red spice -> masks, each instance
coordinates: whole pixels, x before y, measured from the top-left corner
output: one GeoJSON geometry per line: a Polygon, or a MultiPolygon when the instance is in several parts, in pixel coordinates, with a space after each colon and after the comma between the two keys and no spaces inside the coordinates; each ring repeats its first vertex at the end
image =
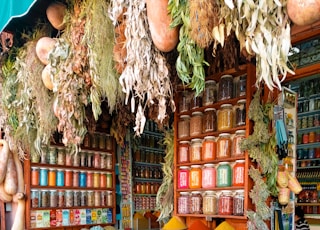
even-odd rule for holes
{"type": "Polygon", "coordinates": [[[188,230],[210,230],[210,228],[205,225],[201,220],[196,220],[189,226],[188,230]]]}

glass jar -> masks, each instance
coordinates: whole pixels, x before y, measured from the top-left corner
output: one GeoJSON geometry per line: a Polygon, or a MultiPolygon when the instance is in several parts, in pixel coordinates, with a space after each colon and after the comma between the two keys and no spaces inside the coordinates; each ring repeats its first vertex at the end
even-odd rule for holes
{"type": "Polygon", "coordinates": [[[202,140],[200,139],[192,139],[191,141],[190,158],[190,162],[192,162],[192,163],[201,161],[202,145],[202,140]]]}
{"type": "Polygon", "coordinates": [[[94,206],[94,191],[88,191],[87,194],[87,205],[90,206],[94,206]]]}
{"type": "Polygon", "coordinates": [[[77,190],[75,190],[74,192],[73,199],[74,197],[73,202],[74,206],[77,207],[81,205],[81,192],[77,190]]]}
{"type": "Polygon", "coordinates": [[[107,191],[107,206],[111,207],[113,204],[113,198],[112,191],[107,191]]]}
{"type": "Polygon", "coordinates": [[[232,143],[231,138],[229,133],[221,133],[218,138],[217,141],[217,149],[216,158],[219,159],[230,158],[231,156],[231,151],[232,143]]]}
{"type": "Polygon", "coordinates": [[[73,160],[73,155],[69,154],[71,153],[66,153],[66,163],[65,161],[67,167],[68,166],[72,166],[73,160]]]}
{"type": "Polygon", "coordinates": [[[112,169],[113,165],[112,164],[112,154],[111,153],[107,153],[106,156],[106,169],[110,169],[108,170],[112,169]]]}
{"type": "Polygon", "coordinates": [[[58,169],[56,175],[56,186],[64,186],[65,184],[65,174],[64,170],[60,169],[58,169]]]}
{"type": "Polygon", "coordinates": [[[101,165],[101,157],[100,153],[94,153],[93,160],[93,167],[95,168],[99,168],[101,165]]]}
{"type": "Polygon", "coordinates": [[[101,173],[97,171],[96,170],[93,174],[93,187],[95,188],[99,188],[100,186],[100,175],[101,173]]]}
{"type": "Polygon", "coordinates": [[[85,152],[81,152],[80,155],[80,163],[81,167],[87,167],[87,153],[85,152]]]}
{"type": "Polygon", "coordinates": [[[101,206],[101,191],[94,191],[94,206],[101,206]]]}
{"type": "Polygon", "coordinates": [[[233,201],[233,215],[240,216],[244,215],[244,191],[242,190],[237,190],[234,196],[233,201]]]}
{"type": "Polygon", "coordinates": [[[48,169],[46,168],[40,168],[40,176],[39,185],[42,186],[48,186],[48,169]]]}
{"type": "Polygon", "coordinates": [[[178,213],[181,214],[189,214],[190,210],[190,200],[189,202],[190,197],[189,192],[180,192],[180,196],[178,198],[178,213]]]}
{"type": "Polygon", "coordinates": [[[209,189],[211,189],[215,187],[216,185],[216,172],[215,165],[213,164],[204,164],[202,170],[202,188],[209,189]]]}
{"type": "Polygon", "coordinates": [[[190,131],[190,116],[188,115],[181,115],[178,124],[178,138],[182,138],[189,137],[190,131]]]}
{"type": "Polygon", "coordinates": [[[113,182],[112,173],[108,172],[107,173],[107,188],[112,188],[113,186],[113,182]]]}
{"type": "Polygon", "coordinates": [[[178,175],[178,189],[188,189],[189,187],[189,179],[190,167],[186,166],[181,166],[180,168],[179,166],[178,175]]]}
{"type": "Polygon", "coordinates": [[[190,121],[190,136],[196,136],[201,134],[202,132],[202,116],[203,116],[202,112],[198,112],[200,111],[196,112],[193,112],[190,121]]]}
{"type": "Polygon", "coordinates": [[[316,139],[316,137],[315,132],[311,131],[313,132],[309,132],[309,143],[314,143],[316,139]]]}
{"type": "Polygon", "coordinates": [[[73,199],[74,192],[71,190],[67,190],[65,193],[65,201],[66,199],[65,203],[66,207],[73,207],[73,201],[74,197],[73,199]]]}
{"type": "Polygon", "coordinates": [[[66,170],[65,173],[65,186],[70,186],[70,188],[73,184],[73,171],[71,170],[66,170]]]}
{"type": "Polygon", "coordinates": [[[219,197],[218,212],[219,215],[232,215],[233,211],[233,199],[232,192],[230,191],[222,191],[219,197]]]}
{"type": "Polygon", "coordinates": [[[73,155],[73,166],[75,167],[79,167],[80,165],[80,153],[77,153],[73,155]]]}
{"type": "Polygon", "coordinates": [[[247,131],[243,130],[237,130],[235,133],[235,135],[232,141],[232,149],[231,156],[234,157],[239,157],[244,156],[244,151],[241,151],[240,146],[241,141],[245,138],[245,132],[247,131]]]}
{"type": "Polygon", "coordinates": [[[85,171],[81,171],[79,177],[79,186],[82,187],[86,187],[87,185],[87,173],[85,171]]]}
{"type": "Polygon", "coordinates": [[[200,192],[198,191],[193,191],[191,192],[190,203],[190,213],[193,214],[202,214],[202,196],[200,192]]]}
{"type": "Polygon", "coordinates": [[[246,123],[246,100],[244,99],[240,100],[238,100],[237,105],[235,111],[235,123],[236,127],[240,126],[244,126],[246,123]]]}
{"type": "Polygon", "coordinates": [[[181,141],[179,142],[178,157],[178,163],[181,164],[185,163],[189,163],[189,156],[190,142],[188,141],[181,141]]]}
{"type": "Polygon", "coordinates": [[[196,93],[193,93],[190,103],[190,107],[191,109],[195,109],[201,107],[202,105],[202,94],[196,95],[196,93]]]}
{"type": "Polygon", "coordinates": [[[207,191],[204,193],[203,200],[203,214],[208,215],[216,215],[217,213],[217,197],[215,192],[213,191],[207,191]]]}
{"type": "Polygon", "coordinates": [[[87,206],[87,191],[83,190],[82,192],[81,190],[81,196],[80,205],[83,206],[87,206]]]}
{"type": "Polygon", "coordinates": [[[179,103],[179,112],[181,113],[189,111],[189,103],[188,94],[187,92],[183,92],[181,95],[179,103]]]}
{"type": "Polygon", "coordinates": [[[45,207],[43,208],[49,207],[49,203],[50,201],[49,197],[50,195],[48,190],[43,190],[39,193],[41,193],[41,207],[45,207]]]}
{"type": "Polygon", "coordinates": [[[233,76],[231,75],[222,75],[219,82],[218,93],[218,100],[220,101],[230,99],[233,97],[233,76]]]}
{"type": "Polygon", "coordinates": [[[204,110],[204,112],[202,120],[202,132],[205,133],[209,132],[213,132],[217,130],[217,120],[216,109],[214,108],[208,108],[204,110]]]}
{"type": "Polygon", "coordinates": [[[230,104],[223,104],[218,111],[217,118],[218,116],[218,120],[217,125],[218,131],[222,131],[227,130],[233,128],[233,112],[232,105],[230,104]]]}
{"type": "Polygon", "coordinates": [[[216,144],[217,144],[214,136],[207,136],[204,139],[203,143],[202,141],[202,154],[201,158],[202,160],[207,162],[208,161],[212,161],[216,159],[216,144]]]}
{"type": "Polygon", "coordinates": [[[232,175],[233,179],[232,185],[235,186],[244,186],[245,180],[245,160],[236,160],[232,171],[233,171],[232,175]]]}
{"type": "Polygon", "coordinates": [[[237,88],[237,95],[238,97],[245,96],[246,94],[246,87],[247,75],[243,75],[239,77],[239,80],[237,88]]]}
{"type": "Polygon", "coordinates": [[[57,207],[58,203],[57,200],[58,202],[58,195],[56,190],[50,190],[50,197],[49,206],[52,207],[57,207]]]}
{"type": "Polygon", "coordinates": [[[50,169],[48,173],[48,186],[56,186],[56,170],[54,169],[50,169]]]}
{"type": "Polygon", "coordinates": [[[65,165],[66,163],[66,157],[65,150],[62,148],[58,148],[57,153],[57,164],[60,165],[65,165]]]}
{"type": "Polygon", "coordinates": [[[65,191],[63,190],[58,190],[58,207],[65,207],[65,191]]]}
{"type": "Polygon", "coordinates": [[[86,185],[87,187],[92,188],[93,186],[93,172],[92,171],[88,171],[87,174],[86,179],[87,177],[86,185]]]}
{"type": "Polygon", "coordinates": [[[203,94],[203,106],[206,106],[211,105],[217,101],[217,88],[216,81],[212,80],[208,80],[206,81],[205,82],[205,88],[203,94]]]}
{"type": "Polygon", "coordinates": [[[190,170],[189,177],[189,188],[193,189],[197,189],[202,187],[202,172],[201,165],[192,165],[190,170]]]}
{"type": "Polygon", "coordinates": [[[108,133],[105,137],[105,142],[106,140],[105,147],[106,145],[106,150],[112,150],[113,149],[113,145],[114,141],[113,143],[113,137],[109,134],[108,133]]]}
{"type": "Polygon", "coordinates": [[[37,167],[32,167],[31,170],[31,185],[39,185],[39,177],[40,179],[39,172],[39,168],[37,167]]]}
{"type": "Polygon", "coordinates": [[[72,178],[73,185],[71,186],[75,187],[79,187],[79,171],[75,170],[73,172],[73,180],[72,178]]]}
{"type": "Polygon", "coordinates": [[[31,192],[31,207],[34,208],[38,208],[39,206],[39,190],[36,190],[32,189],[31,192]]]}
{"type": "Polygon", "coordinates": [[[49,147],[49,164],[56,164],[57,162],[57,151],[55,147],[49,147]]]}
{"type": "Polygon", "coordinates": [[[106,188],[107,184],[107,176],[105,172],[100,172],[100,187],[102,188],[106,188]]]}
{"type": "Polygon", "coordinates": [[[231,168],[230,163],[226,162],[220,162],[218,165],[216,174],[217,174],[216,186],[219,187],[230,187],[232,183],[232,172],[231,168]]]}

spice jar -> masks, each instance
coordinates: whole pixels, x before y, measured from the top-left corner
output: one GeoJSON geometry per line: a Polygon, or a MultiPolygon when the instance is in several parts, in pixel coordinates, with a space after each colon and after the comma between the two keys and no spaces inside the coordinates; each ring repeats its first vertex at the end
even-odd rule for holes
{"type": "Polygon", "coordinates": [[[65,165],[66,161],[66,157],[65,150],[62,148],[58,148],[57,153],[57,164],[60,165],[65,165]]]}
{"type": "Polygon", "coordinates": [[[112,167],[112,154],[111,153],[107,153],[106,156],[106,169],[112,169],[113,165],[112,167]]]}
{"type": "Polygon", "coordinates": [[[233,211],[233,198],[232,193],[233,192],[224,190],[225,191],[221,191],[221,193],[219,197],[218,212],[219,215],[232,215],[233,211]]]}
{"type": "Polygon", "coordinates": [[[230,164],[227,162],[221,162],[218,164],[217,171],[217,175],[216,186],[219,187],[227,187],[231,186],[232,182],[232,173],[230,164]]]}
{"type": "Polygon", "coordinates": [[[190,170],[189,177],[189,188],[193,189],[197,189],[202,187],[202,173],[201,166],[199,165],[192,165],[190,170]]]}
{"type": "Polygon", "coordinates": [[[100,206],[101,204],[101,191],[94,191],[94,206],[100,206]]]}
{"type": "Polygon", "coordinates": [[[65,186],[70,186],[70,188],[73,184],[73,171],[71,170],[66,170],[65,173],[65,186]]]}
{"type": "Polygon", "coordinates": [[[202,140],[200,139],[192,139],[191,141],[190,158],[190,162],[192,162],[192,163],[201,161],[202,145],[202,140]]]}
{"type": "Polygon", "coordinates": [[[216,144],[215,137],[213,136],[207,136],[204,139],[203,143],[202,141],[202,154],[201,158],[202,160],[207,162],[208,161],[212,161],[216,159],[216,144]]]}
{"type": "Polygon", "coordinates": [[[231,138],[229,133],[221,133],[218,138],[217,141],[217,149],[216,158],[219,159],[229,158],[231,155],[231,151],[232,143],[231,138]]]}
{"type": "Polygon", "coordinates": [[[193,112],[190,121],[190,136],[196,136],[201,134],[202,132],[202,112],[196,111],[198,112],[193,112]]]}
{"type": "Polygon", "coordinates": [[[189,179],[190,167],[186,166],[181,166],[178,171],[178,189],[188,189],[189,187],[189,179]]]}
{"type": "Polygon", "coordinates": [[[32,188],[31,193],[31,207],[34,208],[38,208],[39,206],[39,190],[33,190],[32,188]]]}
{"type": "Polygon", "coordinates": [[[190,203],[190,213],[193,214],[202,214],[202,197],[200,192],[198,191],[193,191],[191,192],[190,203]]]}
{"type": "Polygon", "coordinates": [[[204,164],[202,170],[202,188],[211,189],[215,187],[216,185],[216,172],[215,165],[213,164],[204,164]]]}
{"type": "Polygon", "coordinates": [[[82,187],[86,187],[87,185],[87,173],[85,171],[81,171],[80,173],[79,180],[79,186],[82,187]]]}
{"type": "Polygon", "coordinates": [[[230,99],[233,97],[233,76],[231,75],[222,75],[219,82],[218,93],[218,99],[219,101],[223,100],[230,99]]]}
{"type": "Polygon", "coordinates": [[[233,215],[240,216],[244,215],[244,191],[242,190],[237,190],[234,196],[233,201],[233,215]]]}
{"type": "Polygon", "coordinates": [[[237,160],[236,162],[235,160],[235,165],[233,167],[233,171],[232,175],[233,179],[232,181],[233,186],[244,186],[245,174],[245,160],[237,160]]]}
{"type": "Polygon", "coordinates": [[[217,101],[217,86],[215,81],[213,80],[208,80],[206,81],[205,82],[205,87],[203,95],[203,106],[206,106],[211,105],[217,101]]]}
{"type": "Polygon", "coordinates": [[[213,191],[207,191],[204,193],[203,200],[203,214],[208,215],[216,215],[217,213],[217,197],[215,192],[213,191]]]}
{"type": "Polygon", "coordinates": [[[190,131],[190,116],[188,115],[181,115],[178,124],[178,138],[182,138],[189,137],[190,131]]]}
{"type": "Polygon", "coordinates": [[[106,188],[107,184],[107,176],[105,172],[100,172],[100,187],[102,188],[106,188]]]}
{"type": "Polygon", "coordinates": [[[245,138],[245,132],[247,131],[243,130],[237,130],[235,133],[235,135],[232,141],[232,149],[231,156],[234,157],[239,157],[244,156],[244,151],[241,151],[240,146],[241,141],[245,138]]]}
{"type": "Polygon", "coordinates": [[[58,207],[64,207],[65,205],[65,191],[63,190],[58,190],[58,207]]]}
{"type": "Polygon", "coordinates": [[[178,157],[178,163],[180,164],[184,163],[188,163],[189,161],[189,154],[190,142],[188,141],[181,141],[179,142],[178,157]]]}
{"type": "Polygon", "coordinates": [[[187,112],[189,109],[189,104],[187,92],[183,92],[180,98],[179,105],[179,111],[180,113],[187,112]]]}
{"type": "Polygon", "coordinates": [[[87,194],[87,205],[90,206],[94,206],[94,191],[88,191],[87,194]]]}
{"type": "Polygon", "coordinates": [[[41,207],[49,207],[49,203],[50,201],[49,197],[50,195],[48,190],[42,190],[41,193],[41,207]]]}
{"type": "Polygon", "coordinates": [[[243,75],[239,77],[239,81],[237,87],[237,95],[238,97],[245,96],[246,94],[246,83],[247,75],[243,75]]]}
{"type": "Polygon", "coordinates": [[[180,192],[180,196],[178,198],[178,213],[181,214],[189,214],[190,208],[189,202],[190,197],[189,196],[189,192],[180,192]]]}
{"type": "Polygon", "coordinates": [[[40,178],[39,185],[42,186],[48,186],[48,169],[46,168],[40,168],[40,178]]]}
{"type": "Polygon", "coordinates": [[[72,207],[73,205],[73,196],[74,194],[72,190],[67,190],[65,193],[65,201],[66,199],[65,203],[66,207],[72,207]]]}
{"type": "Polygon", "coordinates": [[[112,188],[113,186],[113,182],[112,173],[108,172],[107,173],[107,181],[106,186],[107,184],[106,188],[112,188]]]}
{"type": "Polygon", "coordinates": [[[57,162],[57,152],[55,147],[49,147],[49,164],[56,164],[57,162]]]}
{"type": "Polygon", "coordinates": [[[86,186],[90,188],[94,187],[93,186],[93,172],[92,171],[88,171],[86,177],[87,181],[86,182],[86,186]]]}
{"type": "Polygon", "coordinates": [[[58,169],[56,175],[56,186],[64,186],[65,184],[65,174],[64,170],[60,169],[58,169]]]}
{"type": "Polygon", "coordinates": [[[208,108],[204,110],[204,112],[202,120],[202,132],[205,133],[209,132],[213,132],[217,130],[217,120],[216,109],[214,108],[208,108]]]}
{"type": "Polygon", "coordinates": [[[202,103],[202,94],[197,95],[195,92],[192,96],[190,103],[190,107],[191,109],[195,109],[201,107],[202,103]]]}
{"type": "Polygon", "coordinates": [[[81,206],[81,192],[77,190],[75,190],[74,192],[73,199],[74,197],[73,202],[75,207],[80,206],[81,206]]]}
{"type": "Polygon", "coordinates": [[[244,99],[240,100],[238,100],[235,113],[235,123],[236,127],[240,126],[244,126],[246,123],[246,100],[244,99]]]}
{"type": "Polygon", "coordinates": [[[222,131],[230,129],[233,127],[233,112],[232,105],[230,104],[222,104],[220,108],[217,115],[218,119],[217,126],[219,131],[222,131]]]}
{"type": "Polygon", "coordinates": [[[79,201],[81,201],[80,205],[83,206],[87,206],[87,191],[83,190],[82,192],[81,190],[81,200],[79,201]]]}
{"type": "Polygon", "coordinates": [[[73,172],[73,177],[72,182],[73,180],[73,185],[71,186],[75,187],[79,187],[79,171],[75,170],[73,172]]]}
{"type": "Polygon", "coordinates": [[[50,190],[50,197],[49,206],[52,207],[57,207],[58,203],[58,195],[56,190],[50,190]]]}
{"type": "Polygon", "coordinates": [[[31,172],[31,185],[39,185],[39,176],[40,178],[39,173],[39,168],[37,167],[32,167],[31,172]]]}
{"type": "Polygon", "coordinates": [[[50,169],[48,173],[48,186],[56,186],[56,170],[54,169],[50,169]]]}

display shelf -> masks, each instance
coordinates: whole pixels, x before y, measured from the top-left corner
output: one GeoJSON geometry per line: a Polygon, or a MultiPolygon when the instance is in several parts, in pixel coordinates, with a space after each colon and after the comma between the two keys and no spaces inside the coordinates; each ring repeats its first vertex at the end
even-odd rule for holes
{"type": "Polygon", "coordinates": [[[143,146],[139,146],[140,149],[148,151],[152,151],[158,153],[164,153],[164,150],[162,149],[160,149],[156,147],[143,146]]]}
{"type": "Polygon", "coordinates": [[[135,160],[134,165],[135,165],[139,166],[137,165],[144,166],[154,166],[159,167],[163,166],[159,163],[154,163],[140,162],[136,161],[135,160]]]}
{"type": "Polygon", "coordinates": [[[200,217],[207,218],[209,217],[219,219],[240,219],[247,220],[247,217],[245,216],[226,215],[213,215],[197,214],[176,214],[176,216],[187,217],[200,217]]]}
{"type": "Polygon", "coordinates": [[[245,160],[245,157],[244,156],[240,156],[238,157],[232,157],[228,158],[220,159],[209,161],[189,162],[191,163],[177,163],[177,167],[185,166],[198,165],[198,164],[201,165],[211,163],[216,164],[220,162],[235,162],[237,160],[245,160]]]}
{"type": "Polygon", "coordinates": [[[138,182],[162,182],[162,177],[161,179],[151,178],[146,178],[134,177],[134,180],[138,182]]]}
{"type": "Polygon", "coordinates": [[[314,126],[312,127],[304,128],[300,128],[298,131],[298,133],[301,133],[313,131],[320,131],[320,126],[314,126]]]}
{"type": "Polygon", "coordinates": [[[297,159],[297,162],[306,161],[314,161],[319,160],[320,162],[320,158],[306,158],[302,159],[297,159]]]}
{"type": "Polygon", "coordinates": [[[318,214],[305,214],[305,218],[308,219],[315,219],[320,220],[320,215],[318,214]]]}
{"type": "Polygon", "coordinates": [[[313,148],[320,147],[320,142],[316,142],[314,143],[302,144],[298,144],[297,147],[297,149],[304,149],[313,148]]]}
{"type": "MultiPolygon", "coordinates": [[[[102,172],[114,172],[114,168],[110,169],[105,169],[90,167],[69,166],[63,165],[51,164],[33,163],[32,163],[31,167],[46,168],[51,169],[49,168],[56,169],[72,170],[85,171],[102,172]]],[[[112,167],[114,167],[113,165],[112,167]]]]}
{"type": "Polygon", "coordinates": [[[57,229],[59,230],[72,228],[76,229],[80,228],[81,229],[85,229],[89,227],[90,228],[94,226],[100,225],[105,226],[111,226],[116,224],[114,223],[102,223],[104,224],[98,223],[100,224],[93,224],[77,225],[60,226],[55,226],[47,227],[43,228],[45,227],[34,227],[30,228],[30,230],[35,229],[39,230],[48,229],[57,229]]]}
{"type": "Polygon", "coordinates": [[[161,133],[147,130],[144,130],[142,135],[147,135],[156,137],[161,138],[163,138],[165,136],[161,133]]]}
{"type": "Polygon", "coordinates": [[[302,170],[316,169],[320,169],[320,166],[306,166],[304,167],[297,167],[297,169],[302,170]]]}
{"type": "Polygon", "coordinates": [[[318,202],[310,203],[312,202],[308,203],[299,203],[299,202],[295,204],[298,206],[320,206],[320,203],[318,202]]]}
{"type": "Polygon", "coordinates": [[[221,187],[207,188],[203,188],[187,189],[176,189],[177,192],[184,192],[201,191],[216,191],[231,190],[235,191],[236,190],[243,190],[246,188],[243,186],[233,186],[229,187],[221,187]]]}
{"type": "Polygon", "coordinates": [[[32,210],[63,210],[61,209],[66,210],[83,209],[103,209],[101,208],[110,209],[114,207],[110,206],[73,206],[71,207],[42,207],[32,208],[32,210]]]}

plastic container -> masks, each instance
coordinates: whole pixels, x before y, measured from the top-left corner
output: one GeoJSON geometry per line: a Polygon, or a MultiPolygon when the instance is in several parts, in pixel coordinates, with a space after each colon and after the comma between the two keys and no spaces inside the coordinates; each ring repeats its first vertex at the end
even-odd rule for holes
{"type": "Polygon", "coordinates": [[[186,166],[181,166],[178,171],[178,189],[188,189],[189,187],[189,179],[190,167],[186,166]]]}
{"type": "Polygon", "coordinates": [[[222,75],[219,82],[218,93],[218,100],[220,101],[230,99],[233,97],[233,76],[231,75],[222,75]]]}
{"type": "Polygon", "coordinates": [[[235,165],[233,166],[232,175],[233,179],[232,180],[232,185],[235,186],[244,186],[245,180],[245,160],[237,160],[236,162],[235,160],[235,165]]]}
{"type": "Polygon", "coordinates": [[[235,125],[236,127],[240,126],[244,126],[246,123],[246,100],[244,99],[240,100],[238,100],[235,110],[235,125]]]}
{"type": "Polygon", "coordinates": [[[217,174],[216,186],[219,187],[230,187],[232,183],[232,172],[231,167],[229,162],[220,162],[218,165],[216,174],[217,174]]]}
{"type": "Polygon", "coordinates": [[[223,104],[218,111],[217,115],[218,119],[217,125],[218,131],[224,131],[233,128],[233,108],[231,104],[223,104]]]}
{"type": "Polygon", "coordinates": [[[189,163],[189,156],[190,142],[188,141],[181,141],[179,142],[178,155],[178,163],[181,164],[185,163],[189,163]]]}
{"type": "Polygon", "coordinates": [[[190,162],[193,163],[199,162],[201,161],[202,149],[202,140],[200,139],[193,139],[191,140],[190,157],[190,162]]]}
{"type": "Polygon", "coordinates": [[[243,130],[237,130],[235,133],[235,135],[232,141],[232,149],[231,156],[234,157],[239,157],[244,156],[244,151],[241,151],[240,146],[241,141],[245,138],[245,132],[247,131],[243,130]]]}
{"type": "Polygon", "coordinates": [[[200,192],[198,191],[193,191],[191,192],[190,203],[190,213],[193,214],[202,214],[202,196],[200,192]]]}
{"type": "Polygon", "coordinates": [[[218,212],[219,215],[232,215],[233,213],[233,196],[231,191],[230,191],[224,190],[226,191],[222,191],[219,197],[218,212]]]}
{"type": "Polygon", "coordinates": [[[202,119],[203,113],[198,111],[199,112],[193,112],[190,121],[190,135],[191,137],[199,135],[202,133],[202,119]]]}
{"type": "Polygon", "coordinates": [[[215,191],[206,191],[203,196],[203,214],[208,215],[216,215],[217,213],[217,197],[215,191]]]}
{"type": "Polygon", "coordinates": [[[192,165],[190,170],[189,177],[189,188],[192,189],[198,189],[202,187],[202,172],[201,165],[192,165]]]}
{"type": "Polygon", "coordinates": [[[202,154],[201,159],[206,162],[215,160],[216,158],[216,146],[217,144],[214,136],[206,136],[203,141],[202,144],[202,154]]]}
{"type": "Polygon", "coordinates": [[[206,106],[211,105],[217,101],[217,88],[216,81],[212,80],[209,80],[205,81],[205,88],[203,94],[202,102],[203,106],[206,106]]]}
{"type": "Polygon", "coordinates": [[[217,159],[221,159],[230,158],[231,156],[231,152],[232,144],[231,135],[228,133],[221,133],[218,138],[217,141],[217,150],[216,157],[217,159]]]}
{"type": "Polygon", "coordinates": [[[209,189],[215,188],[216,184],[216,172],[215,165],[213,164],[204,164],[202,170],[202,188],[209,189]]]}
{"type": "Polygon", "coordinates": [[[204,113],[202,119],[202,132],[204,133],[213,132],[217,130],[217,118],[216,109],[214,108],[208,108],[204,110],[204,113]]]}
{"type": "Polygon", "coordinates": [[[189,137],[190,131],[190,116],[188,115],[181,115],[178,124],[178,138],[184,138],[189,137]]]}
{"type": "Polygon", "coordinates": [[[189,214],[190,212],[190,206],[189,202],[190,204],[189,198],[190,200],[190,193],[188,192],[180,192],[180,196],[178,198],[178,213],[181,214],[189,214]]]}

